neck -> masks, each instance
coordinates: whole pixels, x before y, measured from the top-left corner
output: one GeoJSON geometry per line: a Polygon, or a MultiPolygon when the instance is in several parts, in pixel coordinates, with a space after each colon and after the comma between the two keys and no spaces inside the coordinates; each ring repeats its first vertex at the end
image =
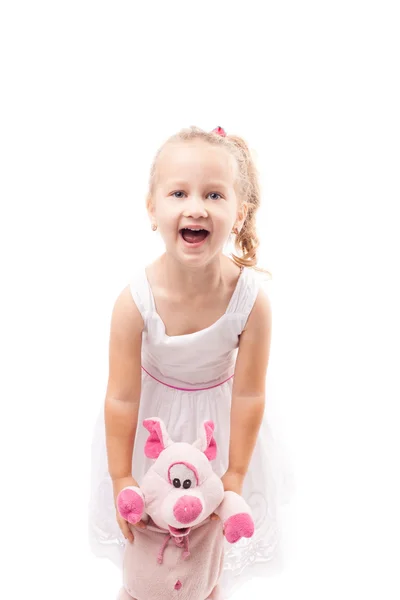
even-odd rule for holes
{"type": "Polygon", "coordinates": [[[184,266],[166,253],[159,258],[160,275],[160,279],[167,288],[175,290],[177,295],[187,298],[194,297],[207,293],[211,294],[224,282],[226,269],[225,261],[230,259],[223,256],[217,258],[212,262],[202,267],[190,268],[184,266]]]}

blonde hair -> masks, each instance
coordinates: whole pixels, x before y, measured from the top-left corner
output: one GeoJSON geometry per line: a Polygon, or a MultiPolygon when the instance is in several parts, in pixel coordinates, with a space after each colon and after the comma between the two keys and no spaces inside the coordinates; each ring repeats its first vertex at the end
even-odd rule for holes
{"type": "Polygon", "coordinates": [[[181,130],[167,139],[157,152],[152,164],[150,172],[149,187],[147,202],[150,203],[155,184],[158,158],[167,144],[175,142],[190,141],[196,139],[200,139],[214,145],[224,147],[233,156],[237,163],[239,175],[238,179],[239,187],[239,194],[242,201],[247,203],[248,211],[241,230],[235,237],[234,247],[242,256],[232,255],[233,261],[239,266],[252,267],[258,271],[266,273],[272,278],[271,272],[257,267],[257,252],[259,245],[259,240],[256,230],[256,213],[260,205],[260,188],[257,170],[249,148],[246,143],[241,137],[233,135],[221,135],[214,131],[208,132],[197,127],[192,126],[181,130]]]}

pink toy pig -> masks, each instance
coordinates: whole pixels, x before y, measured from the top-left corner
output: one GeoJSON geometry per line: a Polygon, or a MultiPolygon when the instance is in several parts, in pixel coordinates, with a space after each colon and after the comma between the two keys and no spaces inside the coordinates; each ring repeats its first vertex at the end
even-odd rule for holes
{"type": "Polygon", "coordinates": [[[123,565],[123,586],[117,600],[221,600],[221,592],[218,583],[223,570],[224,558],[224,534],[229,543],[234,543],[243,537],[251,537],[254,532],[254,524],[249,506],[242,497],[231,491],[224,492],[222,481],[214,472],[209,462],[216,457],[217,447],[214,437],[214,424],[211,420],[203,423],[199,439],[192,444],[171,441],[164,423],[158,417],[142,421],[149,433],[145,448],[145,455],[156,460],[142,479],[141,487],[128,487],[123,489],[117,497],[117,506],[122,517],[134,524],[143,519],[147,524],[146,529],[132,528],[135,541],[126,543],[123,565]],[[211,520],[210,516],[214,511],[221,519],[211,520]]]}

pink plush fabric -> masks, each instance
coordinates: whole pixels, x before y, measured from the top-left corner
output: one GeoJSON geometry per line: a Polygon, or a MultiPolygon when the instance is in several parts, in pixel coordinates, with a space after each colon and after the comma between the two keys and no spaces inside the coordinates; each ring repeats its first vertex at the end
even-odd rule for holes
{"type": "Polygon", "coordinates": [[[230,543],[234,543],[242,537],[251,537],[254,533],[254,523],[250,515],[246,513],[239,513],[228,518],[224,525],[224,529],[226,538],[230,543]]]}
{"type": "Polygon", "coordinates": [[[145,448],[145,453],[147,457],[152,458],[157,458],[161,452],[161,451],[165,449],[160,423],[150,419],[145,421],[144,422],[144,426],[149,430],[150,434],[147,440],[145,448]]]}
{"type": "Polygon", "coordinates": [[[214,422],[208,421],[204,422],[197,440],[192,444],[179,442],[175,443],[170,439],[163,422],[156,417],[142,422],[150,433],[145,448],[146,455],[156,459],[145,475],[139,487],[124,488],[117,497],[117,506],[121,515],[131,523],[137,523],[141,519],[148,524],[144,530],[131,526],[134,537],[133,543],[126,542],[123,570],[124,587],[119,596],[120,600],[213,600],[219,600],[219,580],[223,570],[224,554],[224,530],[227,542],[234,543],[243,537],[251,537],[255,530],[250,508],[242,497],[232,491],[224,492],[222,481],[213,471],[210,462],[216,456],[217,446],[214,436],[214,422]],[[211,520],[210,515],[214,512],[219,516],[220,520],[211,520]]]}
{"type": "Polygon", "coordinates": [[[202,511],[202,505],[199,499],[195,497],[186,495],[179,498],[174,507],[173,512],[175,517],[179,523],[186,524],[190,523],[198,517],[202,511]]]}
{"type": "Polygon", "coordinates": [[[166,600],[170,599],[189,600],[204,600],[210,596],[216,586],[222,573],[224,554],[222,525],[219,520],[207,522],[190,531],[190,554],[184,558],[185,548],[183,540],[177,543],[172,536],[159,528],[148,525],[146,529],[131,528],[135,536],[133,544],[127,541],[124,562],[124,588],[131,598],[138,600],[166,600]],[[164,548],[162,554],[162,560],[156,560],[160,546],[164,548]]]}
{"type": "Polygon", "coordinates": [[[205,422],[205,427],[207,443],[207,447],[205,451],[205,454],[210,461],[216,458],[217,448],[215,440],[213,436],[214,428],[214,423],[211,421],[205,422]]]}
{"type": "Polygon", "coordinates": [[[184,465],[188,467],[188,469],[192,470],[196,478],[196,483],[198,486],[199,482],[199,476],[197,470],[195,466],[183,460],[179,460],[171,464],[168,471],[168,479],[172,486],[173,483],[170,474],[171,468],[176,464],[184,465]]]}
{"type": "Polygon", "coordinates": [[[124,488],[118,496],[117,501],[118,510],[122,517],[130,523],[135,524],[139,522],[144,511],[144,502],[141,496],[131,493],[132,488],[124,488]]]}

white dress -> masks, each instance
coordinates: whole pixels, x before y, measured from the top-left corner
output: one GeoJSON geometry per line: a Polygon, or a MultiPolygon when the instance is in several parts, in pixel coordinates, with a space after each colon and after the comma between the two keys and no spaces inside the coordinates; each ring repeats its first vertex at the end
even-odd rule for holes
{"type": "MultiPolygon", "coordinates": [[[[197,439],[200,425],[207,419],[215,422],[215,437],[217,444],[217,457],[212,463],[214,471],[222,478],[228,466],[230,426],[230,409],[233,378],[239,336],[243,329],[256,298],[260,284],[259,276],[250,268],[243,268],[225,314],[210,327],[194,333],[178,336],[168,336],[163,322],[156,311],[154,299],[144,268],[137,272],[131,279],[130,286],[132,296],[144,320],[144,329],[142,339],[142,386],[138,424],[133,453],[132,474],[139,484],[153,461],[144,455],[144,446],[149,432],[142,426],[143,419],[157,416],[163,420],[173,440],[191,443],[197,439]]],[[[267,420],[269,415],[265,409],[263,421],[241,493],[252,509],[255,525],[254,537],[230,544],[225,540],[226,550],[224,570],[221,581],[223,597],[227,598],[251,577],[267,575],[273,558],[277,552],[279,539],[278,512],[279,505],[287,501],[283,483],[289,472],[275,452],[276,446],[267,420]]],[[[89,505],[89,542],[95,555],[108,558],[121,568],[125,539],[116,522],[112,485],[107,469],[103,406],[99,413],[92,444],[92,468],[91,497],[89,505]]],[[[268,384],[266,406],[268,401],[268,384]]]]}

